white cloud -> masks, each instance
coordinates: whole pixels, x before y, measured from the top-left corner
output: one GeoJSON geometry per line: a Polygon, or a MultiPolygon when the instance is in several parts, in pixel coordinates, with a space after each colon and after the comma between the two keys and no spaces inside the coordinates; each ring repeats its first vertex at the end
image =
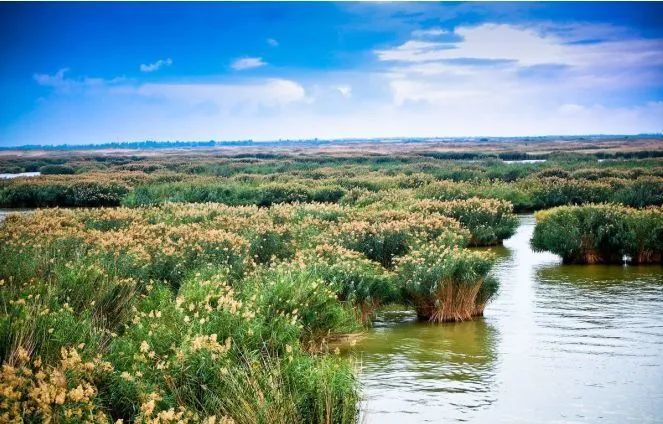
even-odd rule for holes
{"type": "Polygon", "coordinates": [[[409,40],[399,46],[393,48],[382,50],[376,50],[375,53],[381,61],[417,62],[440,60],[439,51],[445,46],[450,46],[446,48],[452,48],[452,45],[437,42],[427,41],[409,40]]]}
{"type": "Polygon", "coordinates": [[[33,112],[7,130],[1,139],[20,144],[43,143],[72,143],[153,139],[171,140],[176,139],[213,139],[264,138],[269,132],[276,136],[293,134],[285,131],[283,121],[291,122],[300,113],[310,107],[312,100],[304,87],[297,81],[280,78],[235,78],[224,81],[189,81],[166,83],[141,83],[137,80],[107,81],[99,85],[85,85],[80,83],[84,79],[60,77],[56,75],[38,79],[53,89],[51,94],[43,97],[33,112]],[[52,86],[53,79],[59,84],[74,85],[76,90],[64,91],[52,86]],[[81,119],[71,120],[72,115],[81,119]]]}
{"type": "Polygon", "coordinates": [[[296,82],[284,79],[265,79],[233,84],[227,83],[211,83],[145,84],[138,87],[135,92],[140,96],[193,106],[205,104],[219,109],[239,111],[254,111],[260,108],[275,108],[294,103],[307,101],[306,92],[304,88],[296,82]]]}
{"type": "Polygon", "coordinates": [[[606,66],[659,65],[663,64],[663,40],[628,38],[615,39],[614,35],[617,29],[609,26],[595,26],[585,30],[582,25],[565,25],[565,31],[553,31],[548,27],[518,26],[503,24],[486,23],[478,26],[456,28],[453,33],[460,37],[460,41],[448,42],[409,40],[397,47],[374,51],[381,61],[416,63],[472,59],[488,61],[512,61],[521,66],[530,66],[548,64],[563,64],[571,66],[606,66]],[[576,43],[590,36],[607,39],[602,42],[576,43]]]}
{"type": "Polygon", "coordinates": [[[55,93],[71,96],[76,95],[84,95],[93,97],[116,96],[132,97],[139,100],[144,99],[153,102],[157,100],[165,104],[174,103],[192,106],[208,105],[218,109],[232,109],[238,111],[252,111],[262,108],[276,108],[299,102],[309,102],[306,91],[302,85],[289,79],[277,78],[247,79],[231,82],[207,82],[141,83],[123,78],[106,79],[98,78],[69,78],[65,76],[69,69],[64,68],[52,75],[35,73],[34,78],[38,84],[53,88],[55,93]]]}
{"type": "Polygon", "coordinates": [[[148,64],[141,64],[140,66],[140,70],[147,73],[156,71],[164,67],[172,65],[173,62],[171,58],[166,58],[168,59],[161,59],[156,61],[156,62],[148,64]]]}
{"type": "Polygon", "coordinates": [[[272,38],[268,38],[266,41],[268,45],[270,45],[272,47],[277,47],[279,46],[279,42],[276,39],[272,38]]]}
{"type": "Polygon", "coordinates": [[[349,98],[352,96],[352,87],[348,85],[339,85],[334,88],[341,94],[342,97],[349,98]]]}
{"type": "Polygon", "coordinates": [[[546,37],[539,34],[532,28],[523,28],[502,24],[485,24],[475,27],[459,27],[453,33],[461,37],[461,41],[453,42],[441,42],[410,40],[395,48],[375,51],[381,61],[418,62],[426,62],[446,60],[472,59],[489,60],[513,60],[522,65],[531,65],[557,63],[567,58],[566,50],[557,36],[550,35],[546,37]]]}
{"type": "Polygon", "coordinates": [[[561,113],[569,109],[557,109],[562,105],[580,105],[588,99],[599,104],[611,93],[616,96],[625,90],[658,86],[663,76],[663,40],[626,37],[621,29],[604,25],[565,24],[563,28],[542,25],[537,27],[486,23],[478,26],[456,28],[454,32],[458,39],[446,42],[412,39],[392,48],[374,51],[378,59],[389,64],[386,73],[394,104],[402,106],[410,102],[435,104],[441,107],[449,102],[468,103],[480,102],[477,106],[506,107],[505,103],[511,102],[513,111],[518,108],[517,101],[526,104],[548,104],[561,113]]]}
{"type": "Polygon", "coordinates": [[[239,71],[261,67],[267,65],[267,63],[263,61],[261,57],[243,57],[245,58],[240,58],[233,61],[231,65],[232,68],[239,71]]]}
{"type": "Polygon", "coordinates": [[[439,36],[449,34],[449,31],[435,27],[437,28],[420,29],[412,31],[411,35],[416,38],[420,38],[439,37],[439,36]]]}

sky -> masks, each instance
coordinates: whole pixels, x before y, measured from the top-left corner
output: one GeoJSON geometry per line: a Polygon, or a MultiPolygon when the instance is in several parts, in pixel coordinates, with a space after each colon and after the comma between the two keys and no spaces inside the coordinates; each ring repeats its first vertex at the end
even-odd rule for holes
{"type": "Polygon", "coordinates": [[[271,3],[0,3],[0,146],[35,144],[73,144],[155,140],[253,140],[404,137],[502,136],[657,133],[663,131],[663,3],[271,3]]]}

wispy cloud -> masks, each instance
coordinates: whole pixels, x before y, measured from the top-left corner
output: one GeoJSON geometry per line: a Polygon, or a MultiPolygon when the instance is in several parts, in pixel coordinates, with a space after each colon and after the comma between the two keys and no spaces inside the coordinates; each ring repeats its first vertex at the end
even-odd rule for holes
{"type": "MultiPolygon", "coordinates": [[[[290,104],[309,101],[306,91],[302,85],[293,80],[281,78],[250,78],[229,82],[184,82],[162,83],[141,83],[136,80],[128,80],[124,78],[105,79],[101,78],[83,78],[65,77],[68,69],[64,68],[52,75],[44,74],[35,74],[34,79],[40,85],[52,88],[57,94],[99,96],[118,96],[131,97],[135,100],[158,100],[165,105],[178,104],[184,107],[206,105],[220,110],[253,111],[263,108],[276,108],[290,104]]],[[[349,90],[349,87],[339,87],[339,89],[349,90]]]]}
{"type": "Polygon", "coordinates": [[[238,71],[251,69],[261,67],[267,65],[267,63],[263,61],[261,57],[246,57],[237,59],[232,62],[231,66],[234,70],[238,70],[238,71]]]}
{"type": "Polygon", "coordinates": [[[69,70],[69,68],[62,68],[52,75],[46,74],[34,74],[33,77],[38,84],[44,86],[57,87],[61,87],[65,82],[65,75],[69,70]]]}
{"type": "Polygon", "coordinates": [[[449,31],[441,28],[435,27],[436,28],[420,29],[412,31],[411,35],[416,38],[420,38],[439,37],[439,36],[449,34],[449,31]]]}
{"type": "Polygon", "coordinates": [[[34,79],[39,85],[53,88],[55,91],[65,93],[71,92],[76,90],[96,88],[118,84],[125,81],[125,78],[121,77],[110,79],[83,77],[76,78],[68,77],[65,74],[69,73],[69,68],[62,68],[52,75],[48,74],[35,73],[33,76],[34,79]]]}
{"type": "Polygon", "coordinates": [[[268,38],[266,41],[269,46],[273,47],[277,47],[279,46],[279,42],[276,39],[272,38],[268,38]]]}
{"type": "Polygon", "coordinates": [[[205,105],[221,110],[244,111],[255,111],[261,108],[276,108],[290,104],[307,101],[306,90],[298,83],[290,79],[268,79],[254,80],[237,83],[190,83],[168,84],[145,84],[136,88],[136,94],[143,97],[149,97],[179,104],[194,106],[205,105]]]}
{"type": "Polygon", "coordinates": [[[173,62],[171,58],[167,58],[165,59],[161,59],[156,61],[156,62],[148,64],[141,64],[139,69],[143,72],[147,73],[156,71],[164,67],[172,65],[173,62]]]}
{"type": "Polygon", "coordinates": [[[219,80],[215,78],[205,81],[196,78],[170,82],[144,83],[138,79],[110,80],[70,76],[65,71],[51,75],[40,74],[34,78],[36,82],[52,89],[52,94],[43,97],[35,113],[38,121],[15,126],[7,135],[26,144],[64,141],[75,143],[108,140],[165,139],[223,139],[288,137],[296,134],[295,119],[299,112],[311,107],[313,101],[305,87],[297,81],[284,78],[257,78],[237,77],[219,80]],[[67,119],[72,114],[81,117],[84,121],[67,119]],[[99,81],[99,85],[85,85],[92,80],[99,81]],[[252,127],[251,134],[241,133],[252,127]],[[65,91],[60,87],[72,87],[65,91]],[[56,128],[51,125],[57,120],[56,128]]]}

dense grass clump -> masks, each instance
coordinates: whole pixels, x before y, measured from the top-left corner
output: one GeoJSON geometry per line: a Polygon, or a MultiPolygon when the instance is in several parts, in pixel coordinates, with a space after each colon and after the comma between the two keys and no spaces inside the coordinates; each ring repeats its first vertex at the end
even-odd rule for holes
{"type": "Polygon", "coordinates": [[[363,257],[360,253],[330,244],[323,244],[310,251],[303,252],[299,260],[311,270],[312,274],[320,278],[334,290],[338,299],[354,306],[358,318],[363,324],[368,324],[378,308],[384,304],[397,302],[401,300],[399,291],[393,274],[375,262],[363,257]]]}
{"type": "Polygon", "coordinates": [[[56,177],[45,177],[19,178],[4,182],[0,181],[0,207],[83,207],[118,206],[129,191],[129,187],[125,184],[105,179],[93,179],[67,180],[61,175],[56,177]]]}
{"type": "Polygon", "coordinates": [[[629,226],[633,232],[633,237],[629,251],[630,258],[632,263],[640,264],[655,263],[663,263],[663,208],[655,208],[652,207],[631,212],[629,219],[629,226]]]}
{"type": "Polygon", "coordinates": [[[217,202],[235,206],[246,205],[269,206],[280,203],[311,202],[336,202],[344,196],[345,190],[337,185],[310,187],[295,181],[287,184],[267,182],[259,185],[239,181],[230,183],[204,179],[199,181],[189,182],[169,182],[143,185],[138,187],[128,196],[123,201],[124,205],[133,206],[152,205],[167,202],[217,202]]]}
{"type": "Polygon", "coordinates": [[[39,172],[43,175],[68,175],[75,174],[76,170],[72,167],[67,165],[46,165],[39,168],[39,172]]]}
{"type": "Polygon", "coordinates": [[[433,240],[442,239],[448,244],[465,244],[469,234],[460,227],[457,221],[444,217],[438,214],[425,215],[418,213],[397,212],[385,214],[375,212],[372,218],[366,214],[360,214],[357,219],[345,222],[335,228],[333,236],[338,243],[347,248],[364,254],[367,258],[380,263],[384,267],[393,268],[394,259],[411,251],[415,246],[424,244],[433,240]]]}
{"type": "Polygon", "coordinates": [[[663,211],[660,207],[640,210],[617,205],[602,204],[572,207],[564,206],[536,213],[537,223],[531,245],[538,250],[547,250],[562,256],[565,263],[576,263],[599,264],[622,263],[625,256],[635,263],[660,263],[663,252],[663,211]]]}

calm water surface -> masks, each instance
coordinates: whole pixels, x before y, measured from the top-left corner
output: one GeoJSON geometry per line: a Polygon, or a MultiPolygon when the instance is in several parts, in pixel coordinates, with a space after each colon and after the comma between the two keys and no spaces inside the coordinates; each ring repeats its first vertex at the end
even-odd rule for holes
{"type": "Polygon", "coordinates": [[[24,213],[28,213],[36,209],[6,209],[0,208],[0,222],[2,222],[9,214],[24,213]]]}
{"type": "Polygon", "coordinates": [[[42,174],[39,172],[24,172],[22,173],[0,173],[0,179],[10,179],[22,177],[32,177],[39,176],[42,174]]]}
{"type": "Polygon", "coordinates": [[[535,222],[531,216],[523,216],[517,233],[496,251],[501,258],[494,272],[501,282],[500,295],[486,309],[485,318],[465,323],[434,325],[416,322],[409,313],[395,313],[383,316],[365,338],[352,349],[361,364],[361,378],[365,399],[365,422],[373,423],[458,422],[499,423],[646,423],[663,422],[663,268],[659,266],[639,267],[605,266],[562,266],[559,258],[551,254],[535,253],[528,246],[535,222]]]}

